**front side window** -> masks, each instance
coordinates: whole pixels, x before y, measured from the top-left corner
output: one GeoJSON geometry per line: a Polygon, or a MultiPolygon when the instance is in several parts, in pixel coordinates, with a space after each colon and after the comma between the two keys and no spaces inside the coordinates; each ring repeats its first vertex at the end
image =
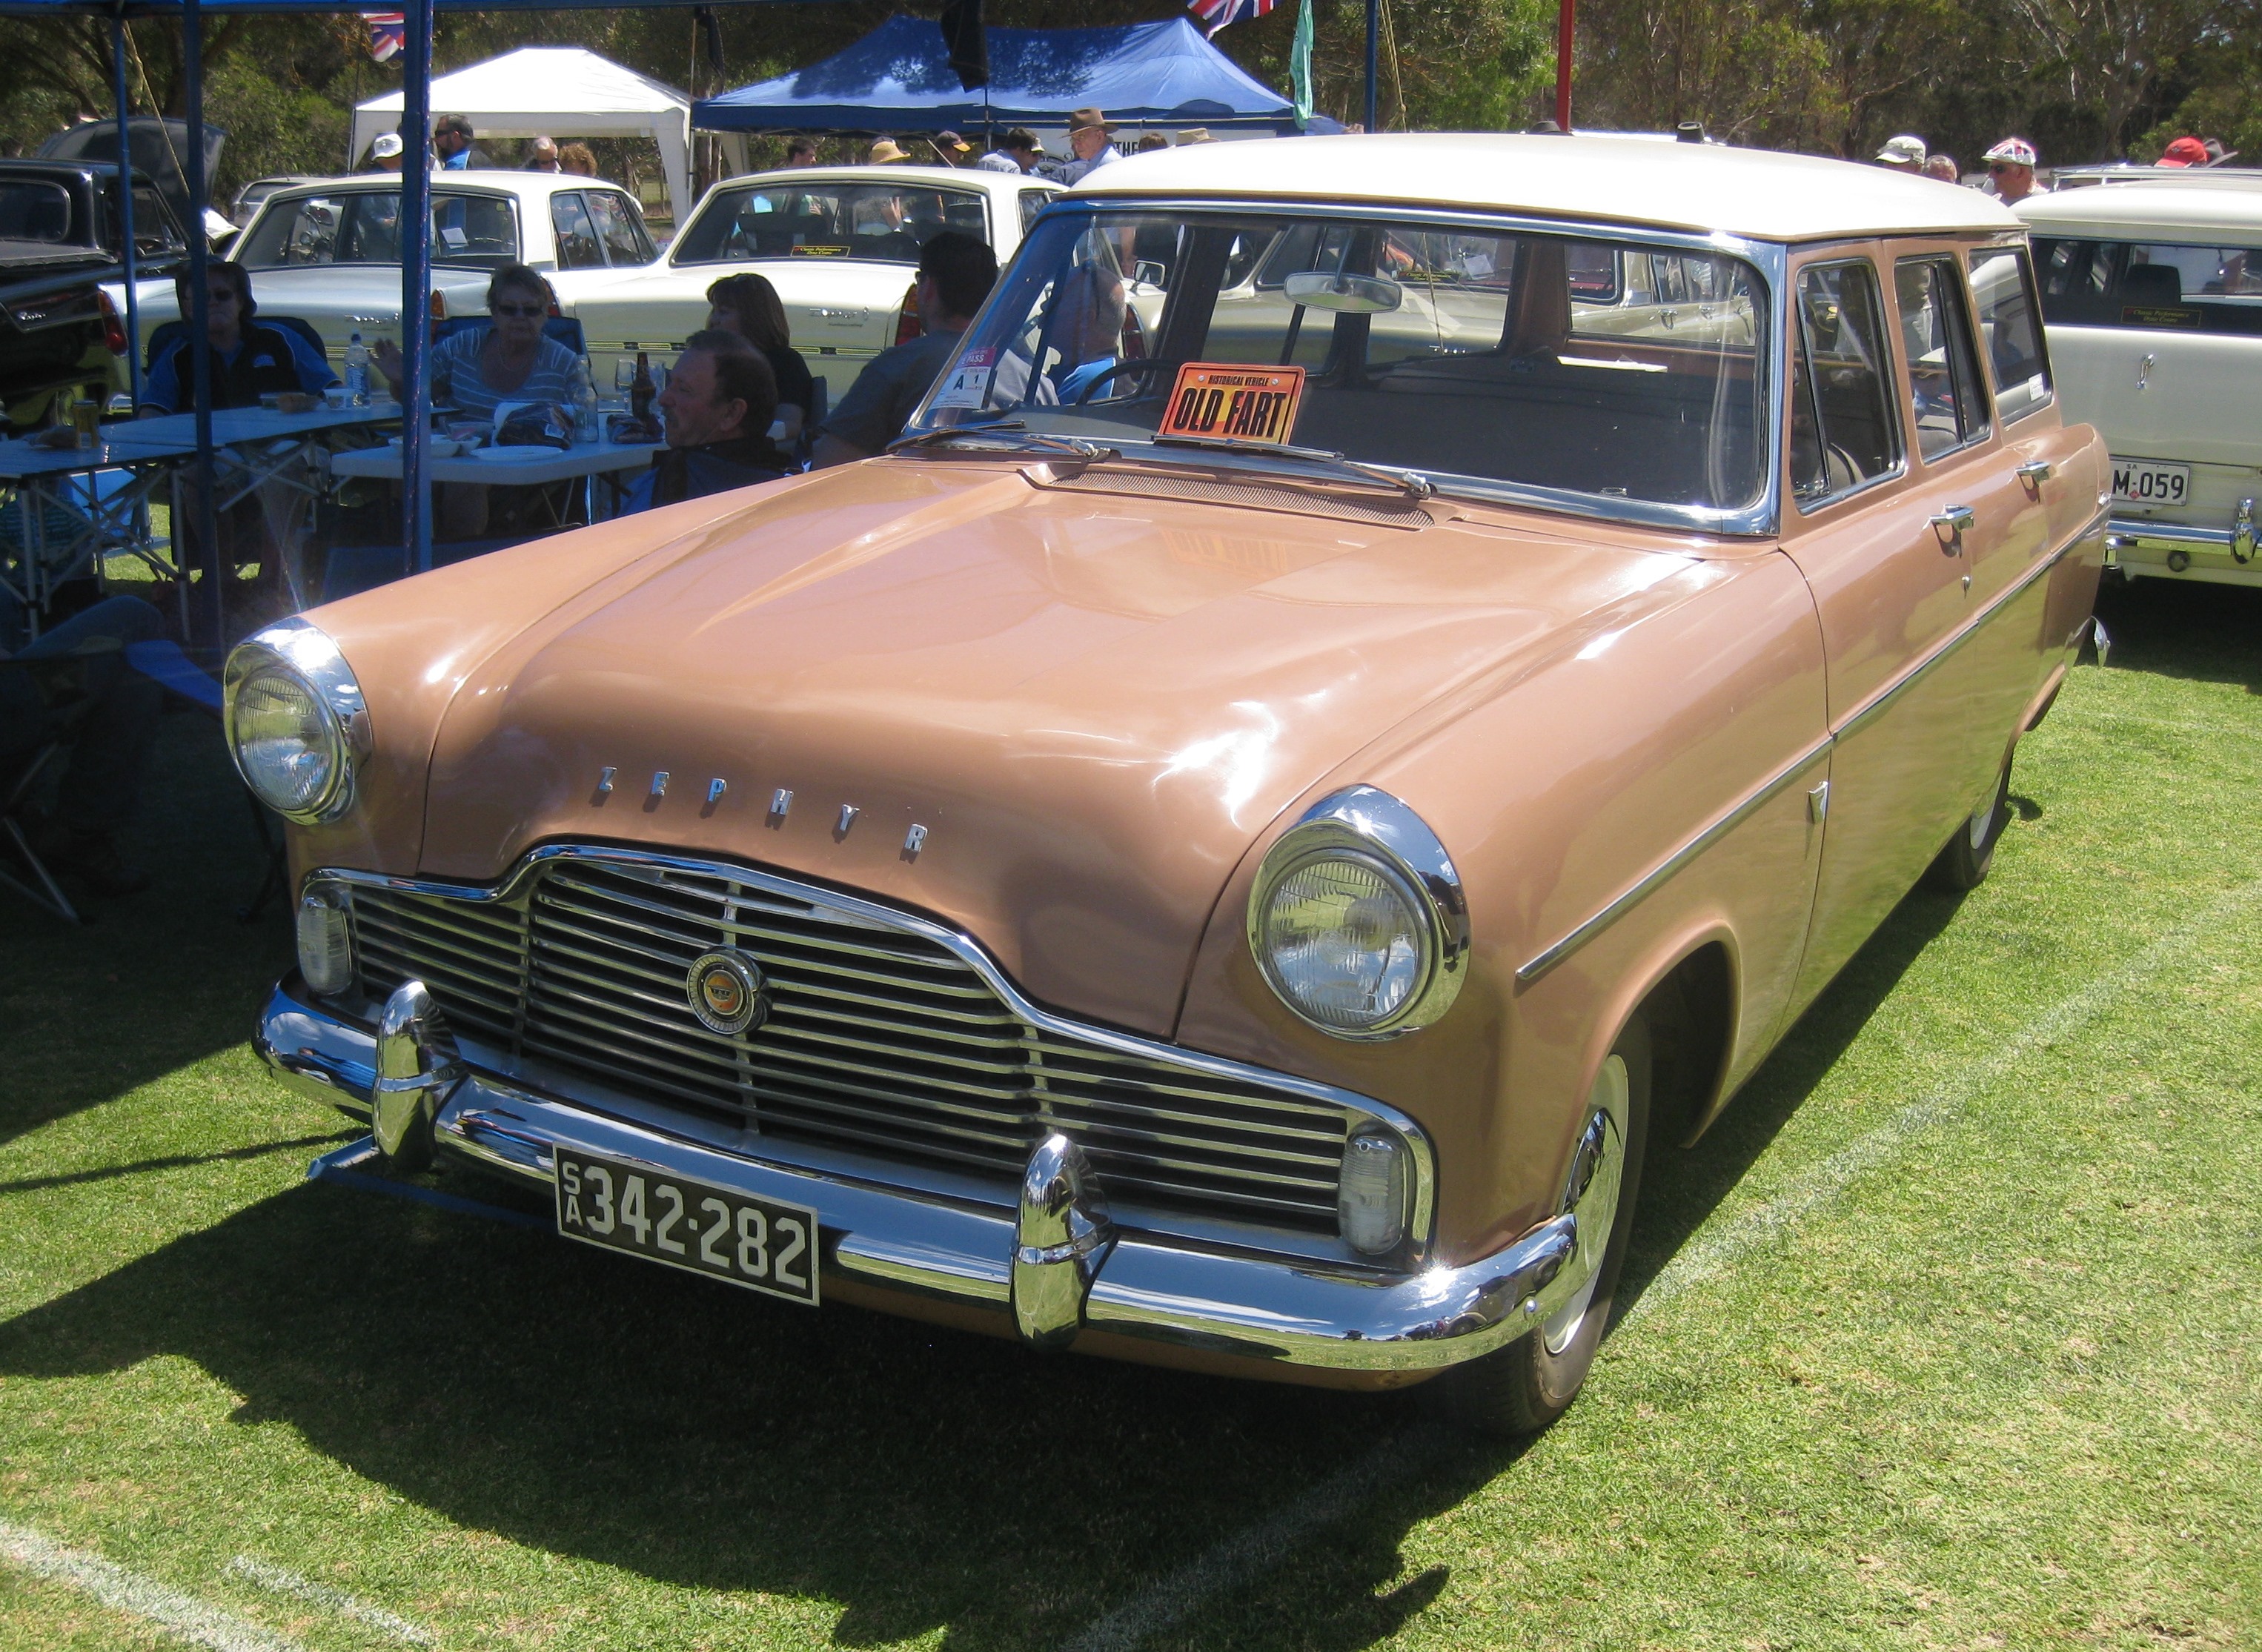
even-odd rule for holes
{"type": "Polygon", "coordinates": [[[2035,238],[2035,255],[2041,275],[2042,316],[2049,324],[2237,335],[2262,334],[2262,235],[2251,245],[2226,245],[2213,242],[2125,242],[2089,238],[2035,238]]]}
{"type": "Polygon", "coordinates": [[[1041,190],[1023,190],[1018,194],[1022,234],[1026,235],[1037,219],[1049,204],[1053,197],[1053,191],[1041,190]]]}
{"type": "Polygon", "coordinates": [[[1830,499],[1893,472],[1901,464],[1901,436],[1890,389],[1891,373],[1875,271],[1867,260],[1806,267],[1797,278],[1796,313],[1800,335],[1792,384],[1790,459],[1792,495],[1803,507],[1830,499]]]}
{"type": "Polygon", "coordinates": [[[1993,248],[1975,252],[1970,258],[1970,285],[1977,305],[1980,334],[1992,370],[1998,414],[2007,424],[2048,404],[2051,398],[2049,371],[2032,298],[2033,277],[2026,252],[2015,248],[1993,248]]]}
{"type": "Polygon", "coordinates": [[[137,255],[148,256],[184,252],[186,247],[169,206],[152,187],[137,184],[133,192],[133,229],[137,255]]]}
{"type": "Polygon", "coordinates": [[[1896,265],[1895,282],[1909,382],[1913,421],[1920,455],[1928,461],[1984,435],[1988,428],[1985,400],[1963,301],[1961,270],[1955,260],[1945,256],[1903,260],[1896,265]]]}
{"type": "MultiPolygon", "coordinates": [[[[398,192],[371,191],[343,194],[306,197],[270,205],[248,234],[240,261],[254,271],[325,264],[399,264],[402,256],[398,192]]],[[[519,243],[514,205],[505,198],[439,193],[433,198],[432,256],[435,263],[489,269],[520,261],[519,243]]]]}
{"type": "Polygon", "coordinates": [[[1243,374],[1281,366],[1303,370],[1292,422],[1268,439],[1430,476],[1724,512],[1750,509],[1765,494],[1766,300],[1759,271],[1733,256],[1603,239],[1393,221],[1364,213],[1336,216],[1126,210],[1048,215],[1034,230],[918,422],[930,427],[1016,421],[1035,431],[1166,444],[1188,416],[1172,392],[1214,367],[1243,374]],[[1657,297],[1660,272],[1670,272],[1675,299],[1657,297]]]}
{"type": "Polygon", "coordinates": [[[671,256],[676,265],[771,259],[851,258],[915,265],[925,240],[946,227],[990,241],[984,201],[976,191],[910,184],[821,182],[793,188],[774,183],[718,192],[687,227],[671,256]]]}
{"type": "Polygon", "coordinates": [[[591,191],[586,197],[587,211],[609,263],[615,267],[644,265],[653,261],[658,255],[641,220],[641,215],[627,196],[610,191],[591,191]]]}

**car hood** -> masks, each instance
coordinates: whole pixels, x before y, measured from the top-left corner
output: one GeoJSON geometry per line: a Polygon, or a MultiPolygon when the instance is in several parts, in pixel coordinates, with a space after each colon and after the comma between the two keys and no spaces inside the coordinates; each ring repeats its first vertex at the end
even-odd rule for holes
{"type": "Polygon", "coordinates": [[[463,675],[434,743],[421,861],[425,876],[489,881],[543,840],[602,840],[752,861],[924,910],[976,935],[1039,1001],[1162,1036],[1171,1030],[1192,957],[1225,881],[1271,821],[1402,718],[1536,647],[1562,647],[1687,566],[1673,551],[1610,548],[1595,530],[1459,521],[1437,509],[1415,530],[1349,514],[1231,508],[1200,499],[1079,491],[1043,472],[972,460],[892,458],[749,491],[720,514],[713,499],[594,530],[642,559],[573,601],[528,591],[549,613],[463,675]]]}

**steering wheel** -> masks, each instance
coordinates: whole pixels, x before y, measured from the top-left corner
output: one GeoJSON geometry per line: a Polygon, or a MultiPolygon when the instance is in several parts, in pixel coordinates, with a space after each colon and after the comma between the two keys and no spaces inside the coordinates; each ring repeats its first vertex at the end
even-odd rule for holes
{"type": "Polygon", "coordinates": [[[1099,386],[1116,376],[1127,373],[1140,373],[1157,371],[1166,366],[1176,365],[1151,357],[1121,359],[1111,364],[1084,383],[1079,389],[1071,405],[1084,405],[1089,401],[1099,386]]]}

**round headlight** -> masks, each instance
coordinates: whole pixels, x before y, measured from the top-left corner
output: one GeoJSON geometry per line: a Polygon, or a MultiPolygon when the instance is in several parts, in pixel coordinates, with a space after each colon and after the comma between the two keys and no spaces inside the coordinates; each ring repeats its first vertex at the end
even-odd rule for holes
{"type": "Polygon", "coordinates": [[[262,801],[287,817],[318,815],[336,784],[345,759],[338,730],[313,689],[289,667],[277,662],[253,671],[238,685],[233,722],[235,761],[245,781],[262,801]]]}
{"type": "Polygon", "coordinates": [[[245,783],[262,802],[293,821],[312,823],[335,819],[351,806],[356,761],[366,753],[368,731],[359,688],[331,638],[303,620],[291,619],[266,629],[241,646],[228,660],[225,685],[226,725],[231,754],[245,783]]]}
{"type": "Polygon", "coordinates": [[[1252,955],[1272,989],[1295,1014],[1324,1031],[1348,1039],[1386,1037],[1430,1025],[1451,1006],[1464,977],[1468,943],[1466,906],[1458,876],[1436,835],[1405,804],[1374,788],[1360,786],[1332,795],[1310,809],[1267,853],[1250,893],[1248,927],[1252,955]]]}
{"type": "Polygon", "coordinates": [[[1406,1005],[1423,980],[1430,946],[1416,898],[1399,877],[1371,857],[1322,851],[1283,868],[1264,901],[1259,958],[1275,990],[1302,1016],[1332,1030],[1366,1031],[1387,1022],[1406,1005]]]}

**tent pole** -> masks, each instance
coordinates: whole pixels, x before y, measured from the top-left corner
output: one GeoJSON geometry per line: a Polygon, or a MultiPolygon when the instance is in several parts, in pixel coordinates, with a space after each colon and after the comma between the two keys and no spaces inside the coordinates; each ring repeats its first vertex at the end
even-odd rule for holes
{"type": "MultiPolygon", "coordinates": [[[[207,566],[213,646],[225,647],[225,593],[233,575],[219,540],[214,485],[211,353],[208,339],[208,292],[209,245],[204,222],[208,191],[205,122],[200,0],[184,0],[182,12],[184,80],[186,105],[190,222],[184,228],[189,246],[190,311],[186,351],[191,362],[196,458],[193,511],[207,566]]],[[[175,561],[179,562],[179,523],[175,523],[175,561]]]]}
{"type": "Polygon", "coordinates": [[[1366,0],[1365,74],[1364,114],[1364,129],[1371,134],[1378,129],[1379,90],[1380,0],[1366,0]]]}
{"type": "Polygon", "coordinates": [[[405,11],[400,225],[402,232],[401,345],[402,357],[402,524],[405,573],[428,572],[431,566],[431,493],[424,462],[429,426],[429,362],[430,339],[429,312],[431,261],[430,81],[433,0],[407,0],[405,11]]]}
{"type": "Polygon", "coordinates": [[[130,123],[131,108],[126,63],[126,25],[121,0],[112,26],[113,84],[117,114],[120,189],[119,198],[122,266],[125,290],[129,390],[137,409],[142,394],[138,299],[138,259],[133,216],[133,170],[131,159],[130,123]]]}

